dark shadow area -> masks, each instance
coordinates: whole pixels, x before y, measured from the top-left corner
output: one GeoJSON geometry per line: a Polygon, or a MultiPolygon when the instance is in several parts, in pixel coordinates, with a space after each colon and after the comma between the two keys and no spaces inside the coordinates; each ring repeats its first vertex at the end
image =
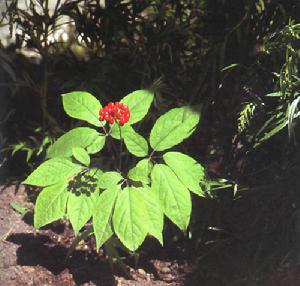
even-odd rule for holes
{"type": "Polygon", "coordinates": [[[54,245],[50,238],[45,235],[21,234],[13,234],[8,237],[7,241],[20,245],[17,251],[17,264],[23,266],[35,266],[39,265],[47,269],[56,275],[67,269],[72,275],[77,286],[91,281],[97,285],[115,285],[114,279],[111,271],[107,263],[100,260],[95,253],[89,253],[86,251],[81,251],[75,250],[71,257],[67,261],[66,258],[68,248],[58,245],[54,245]]]}
{"type": "Polygon", "coordinates": [[[29,212],[25,213],[25,214],[22,219],[27,225],[33,226],[33,214],[34,216],[33,212],[29,212]]]}
{"type": "MultiPolygon", "coordinates": [[[[52,233],[60,234],[64,233],[65,229],[65,224],[64,224],[60,221],[56,221],[40,228],[42,230],[48,230],[54,232],[52,233]]],[[[30,211],[26,213],[25,214],[22,219],[27,225],[34,226],[34,213],[31,211],[30,211]]]]}
{"type": "Polygon", "coordinates": [[[194,249],[195,265],[194,271],[187,280],[185,286],[225,286],[229,285],[246,286],[276,286],[280,285],[284,286],[299,285],[300,270],[299,265],[299,231],[298,227],[299,221],[299,200],[298,191],[299,181],[290,179],[279,181],[275,185],[262,187],[244,192],[242,197],[234,200],[227,196],[227,201],[223,198],[213,202],[209,205],[210,215],[205,208],[205,204],[198,206],[197,221],[192,224],[196,240],[201,240],[198,245],[198,250],[194,249]]]}

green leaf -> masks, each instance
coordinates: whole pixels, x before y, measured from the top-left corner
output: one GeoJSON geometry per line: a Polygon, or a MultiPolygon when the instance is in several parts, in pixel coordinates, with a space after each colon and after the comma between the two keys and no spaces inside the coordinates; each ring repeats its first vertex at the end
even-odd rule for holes
{"type": "Polygon", "coordinates": [[[236,63],[232,63],[234,64],[231,64],[221,69],[221,72],[223,72],[231,69],[239,66],[240,65],[236,63]]]}
{"type": "Polygon", "coordinates": [[[36,154],[38,157],[45,149],[46,151],[46,146],[50,144],[52,140],[50,136],[48,136],[44,137],[44,138],[38,149],[37,153],[36,154]]]}
{"type": "Polygon", "coordinates": [[[115,209],[113,216],[113,223],[115,232],[120,240],[129,250],[134,251],[141,245],[147,235],[148,227],[147,215],[145,207],[143,201],[143,196],[140,190],[136,188],[132,187],[128,187],[123,190],[119,194],[116,202],[115,209]]]}
{"type": "Polygon", "coordinates": [[[149,175],[153,166],[153,164],[148,159],[144,159],[140,161],[139,161],[135,167],[128,171],[128,178],[134,181],[139,181],[143,183],[148,184],[150,183],[150,180],[149,175]]]}
{"type": "Polygon", "coordinates": [[[128,106],[130,114],[130,118],[128,124],[130,125],[135,123],[143,119],[147,113],[154,98],[154,97],[153,93],[147,90],[138,90],[129,94],[122,99],[121,102],[128,106]]]}
{"type": "Polygon", "coordinates": [[[115,139],[120,139],[122,134],[122,138],[124,138],[124,135],[129,132],[134,132],[133,129],[130,125],[125,124],[124,126],[119,126],[118,124],[114,124],[111,126],[110,135],[115,139]],[[120,132],[121,129],[121,134],[120,132]]]}
{"type": "Polygon", "coordinates": [[[148,155],[148,144],[145,138],[139,134],[132,129],[132,132],[126,132],[124,135],[124,142],[129,152],[134,155],[138,157],[144,157],[148,155]]]}
{"type": "Polygon", "coordinates": [[[105,144],[106,136],[101,134],[99,134],[99,136],[95,139],[93,143],[88,146],[87,147],[86,149],[89,154],[94,154],[102,150],[105,144]]]}
{"type": "Polygon", "coordinates": [[[178,152],[169,152],[165,154],[164,153],[163,158],[166,163],[173,171],[177,176],[182,183],[191,191],[196,194],[200,196],[204,196],[200,186],[199,187],[199,183],[204,177],[204,168],[196,161],[192,158],[182,153],[178,152]]]}
{"type": "Polygon", "coordinates": [[[80,147],[75,147],[73,148],[72,149],[72,154],[76,160],[83,164],[83,165],[88,166],[90,163],[90,157],[86,150],[80,147]]]}
{"type": "Polygon", "coordinates": [[[37,198],[35,207],[34,216],[34,227],[38,228],[57,220],[63,218],[65,214],[67,201],[68,199],[69,193],[67,190],[67,182],[63,181],[49,187],[44,188],[37,198]]]}
{"type": "MultiPolygon", "coordinates": [[[[57,139],[54,144],[49,147],[47,151],[47,158],[60,157],[72,157],[72,148],[76,147],[80,147],[85,148],[93,145],[95,141],[100,139],[105,140],[105,136],[103,136],[95,130],[91,128],[85,127],[79,127],[69,131],[57,139]]],[[[93,153],[92,151],[88,153],[93,153]]]]}
{"type": "Polygon", "coordinates": [[[128,173],[128,178],[134,181],[143,182],[141,183],[149,184],[150,180],[145,172],[142,168],[138,167],[133,167],[135,168],[130,169],[128,173]]]}
{"type": "Polygon", "coordinates": [[[110,135],[114,138],[116,139],[120,139],[122,135],[122,137],[127,148],[129,152],[138,157],[143,157],[148,155],[148,144],[145,138],[136,132],[131,126],[127,125],[125,125],[121,127],[116,124],[115,123],[112,127],[110,135]],[[121,132],[120,134],[120,130],[121,128],[121,132]]]}
{"type": "Polygon", "coordinates": [[[13,147],[12,152],[12,156],[14,156],[16,152],[20,151],[21,149],[22,151],[25,146],[26,145],[22,142],[14,145],[11,146],[13,147]]]}
{"type": "Polygon", "coordinates": [[[17,212],[22,215],[24,215],[28,212],[31,211],[27,208],[22,206],[15,202],[11,202],[13,203],[10,203],[10,206],[17,212]]]}
{"type": "Polygon", "coordinates": [[[103,174],[102,170],[101,170],[97,168],[90,168],[89,171],[84,174],[84,178],[86,178],[85,180],[93,185],[92,187],[94,191],[99,191],[100,187],[101,178],[103,174]]]}
{"type": "Polygon", "coordinates": [[[281,91],[278,91],[270,93],[264,95],[264,96],[269,97],[280,97],[282,95],[281,91]]]}
{"type": "Polygon", "coordinates": [[[114,186],[118,184],[123,178],[120,173],[113,171],[109,171],[111,172],[106,172],[101,175],[99,182],[100,188],[105,189],[109,189],[114,186]]]}
{"type": "Polygon", "coordinates": [[[148,233],[153,236],[163,245],[163,237],[162,237],[164,218],[163,209],[157,194],[153,190],[148,187],[144,187],[142,191],[145,206],[148,216],[149,224],[148,233]]]}
{"type": "Polygon", "coordinates": [[[31,173],[23,183],[24,184],[39,186],[43,187],[47,186],[52,185],[61,181],[67,181],[71,177],[75,175],[80,172],[83,168],[81,165],[75,164],[70,161],[64,158],[55,158],[47,160],[43,163],[36,169],[31,173]]]}
{"type": "Polygon", "coordinates": [[[191,199],[190,194],[188,190],[179,180],[172,170],[167,166],[163,164],[156,164],[153,168],[151,175],[152,183],[151,189],[158,194],[159,198],[163,205],[164,212],[168,218],[182,230],[186,230],[189,223],[191,211],[191,199]]]}
{"type": "Polygon", "coordinates": [[[83,193],[82,191],[78,190],[78,192],[74,191],[70,192],[68,201],[67,206],[67,213],[75,233],[77,235],[80,230],[87,222],[92,216],[93,213],[96,200],[99,193],[97,192],[87,192],[83,193]]]}
{"type": "Polygon", "coordinates": [[[27,148],[25,149],[27,153],[26,156],[26,162],[28,163],[31,158],[32,158],[33,152],[34,150],[30,148],[27,148]]]}
{"type": "Polygon", "coordinates": [[[200,117],[199,112],[195,111],[188,107],[181,107],[172,109],[163,115],[158,118],[153,127],[150,134],[150,144],[154,151],[162,151],[170,148],[180,143],[185,139],[191,135],[199,121],[200,117]]]}
{"type": "Polygon", "coordinates": [[[153,167],[153,163],[148,159],[143,159],[139,161],[136,165],[136,167],[141,168],[143,168],[145,173],[146,173],[148,177],[149,176],[153,167]]]}
{"type": "Polygon", "coordinates": [[[101,126],[99,119],[99,111],[102,106],[96,97],[87,92],[81,91],[77,91],[69,93],[62,95],[63,105],[64,109],[69,116],[78,119],[86,121],[91,124],[98,127],[101,126]]]}
{"type": "Polygon", "coordinates": [[[93,224],[96,241],[96,246],[97,251],[113,234],[112,226],[111,225],[112,215],[116,199],[118,194],[120,190],[119,187],[113,187],[113,188],[105,190],[97,199],[95,210],[93,214],[93,224]]]}
{"type": "Polygon", "coordinates": [[[280,117],[282,116],[278,115],[279,114],[272,116],[264,125],[255,136],[257,141],[254,145],[253,149],[254,148],[257,148],[260,144],[269,139],[275,135],[288,125],[288,118],[284,117],[280,117]],[[262,133],[264,135],[261,137],[262,133]]]}

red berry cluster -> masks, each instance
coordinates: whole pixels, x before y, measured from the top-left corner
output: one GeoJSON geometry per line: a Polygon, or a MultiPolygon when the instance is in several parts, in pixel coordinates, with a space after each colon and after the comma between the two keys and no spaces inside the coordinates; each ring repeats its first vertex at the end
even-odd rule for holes
{"type": "Polygon", "coordinates": [[[130,113],[128,107],[122,103],[117,102],[113,103],[114,102],[109,102],[106,106],[100,109],[99,114],[99,120],[102,121],[106,121],[111,124],[112,124],[116,121],[121,126],[128,122],[130,117],[130,113]]]}

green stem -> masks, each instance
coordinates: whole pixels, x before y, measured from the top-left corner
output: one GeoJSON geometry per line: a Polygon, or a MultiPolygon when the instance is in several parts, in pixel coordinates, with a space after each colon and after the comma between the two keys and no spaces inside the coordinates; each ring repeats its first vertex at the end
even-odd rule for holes
{"type": "Polygon", "coordinates": [[[119,170],[121,173],[122,163],[122,154],[123,144],[122,139],[123,141],[122,136],[121,129],[120,125],[118,125],[120,133],[120,138],[119,153],[119,170]]]}
{"type": "MultiPolygon", "coordinates": [[[[113,144],[110,144],[113,142],[110,142],[105,146],[108,146],[108,149],[111,154],[113,161],[114,167],[116,167],[116,160],[117,154],[113,144]]],[[[108,132],[105,127],[106,126],[101,126],[101,127],[103,130],[105,134],[106,138],[106,140],[110,140],[111,141],[111,138],[108,138],[111,136],[109,136],[111,132],[111,128],[108,132]]]]}

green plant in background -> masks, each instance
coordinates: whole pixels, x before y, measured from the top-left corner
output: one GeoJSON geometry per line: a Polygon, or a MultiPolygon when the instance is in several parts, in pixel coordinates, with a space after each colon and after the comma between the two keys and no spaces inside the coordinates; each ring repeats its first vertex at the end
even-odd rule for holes
{"type": "Polygon", "coordinates": [[[63,20],[63,12],[66,2],[67,1],[56,1],[55,5],[48,0],[30,0],[28,1],[12,0],[10,1],[5,1],[6,9],[2,16],[0,23],[9,26],[11,37],[14,31],[15,32],[16,42],[16,46],[19,50],[25,47],[32,49],[41,60],[38,61],[42,63],[42,82],[40,86],[36,85],[35,79],[31,78],[29,73],[24,73],[25,83],[33,90],[38,93],[42,115],[42,124],[44,129],[49,123],[53,125],[57,123],[54,117],[52,116],[48,107],[49,95],[49,85],[50,71],[49,66],[51,51],[53,52],[56,40],[54,38],[54,34],[64,24],[69,21],[67,19],[63,20]]]}
{"type": "Polygon", "coordinates": [[[1,103],[0,110],[0,168],[7,159],[7,155],[6,151],[4,147],[8,140],[8,139],[5,133],[5,126],[10,118],[14,111],[13,109],[9,108],[8,99],[11,95],[15,93],[16,90],[15,85],[16,79],[16,75],[14,69],[13,63],[8,54],[1,50],[0,51],[0,99],[1,103]]]}
{"type": "Polygon", "coordinates": [[[11,151],[11,156],[13,156],[18,152],[25,152],[26,154],[26,162],[29,163],[33,156],[37,157],[45,154],[47,149],[49,145],[53,143],[54,139],[51,135],[46,133],[47,132],[43,132],[43,128],[39,127],[32,130],[34,131],[34,135],[28,137],[27,141],[16,143],[18,144],[12,144],[3,150],[7,150],[11,151]]]}
{"type": "Polygon", "coordinates": [[[70,220],[76,236],[87,222],[92,218],[94,233],[98,250],[114,233],[126,247],[132,251],[136,250],[144,240],[147,234],[154,236],[163,245],[162,237],[164,214],[184,232],[187,228],[190,220],[191,210],[191,198],[190,191],[200,196],[204,195],[199,184],[204,180],[204,170],[202,166],[189,156],[178,151],[169,151],[169,149],[177,145],[192,134],[199,122],[200,116],[196,107],[185,106],[178,108],[173,108],[158,118],[150,132],[149,141],[135,131],[133,126],[144,118],[148,111],[154,97],[152,93],[146,90],[139,90],[125,96],[119,103],[110,103],[103,108],[98,100],[88,92],[75,92],[64,94],[62,98],[65,111],[71,117],[85,121],[97,128],[78,127],[61,136],[47,151],[47,160],[34,170],[23,183],[44,188],[39,195],[36,202],[34,218],[34,227],[40,227],[66,216],[70,220]],[[101,161],[100,153],[105,145],[111,153],[111,157],[106,157],[101,161]],[[111,140],[119,140],[119,149],[115,151],[111,140]],[[123,150],[126,146],[128,153],[123,150]]]}
{"type": "Polygon", "coordinates": [[[273,72],[274,76],[277,80],[276,86],[274,91],[265,95],[261,98],[256,97],[252,101],[244,103],[239,115],[238,120],[239,133],[248,132],[248,139],[255,148],[259,146],[265,141],[271,138],[287,126],[290,139],[294,136],[294,127],[296,119],[299,115],[297,112],[297,107],[299,100],[299,93],[300,81],[298,68],[299,64],[299,51],[298,46],[300,38],[300,25],[290,21],[288,25],[278,32],[270,36],[267,40],[264,47],[264,53],[273,57],[277,54],[281,58],[284,53],[284,62],[279,72],[273,72]],[[248,129],[257,116],[263,117],[264,121],[257,122],[248,129]],[[267,113],[263,116],[262,112],[267,113]]]}

